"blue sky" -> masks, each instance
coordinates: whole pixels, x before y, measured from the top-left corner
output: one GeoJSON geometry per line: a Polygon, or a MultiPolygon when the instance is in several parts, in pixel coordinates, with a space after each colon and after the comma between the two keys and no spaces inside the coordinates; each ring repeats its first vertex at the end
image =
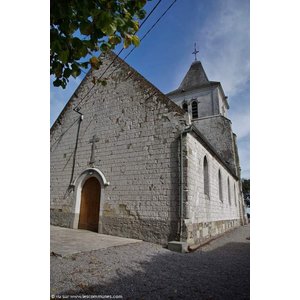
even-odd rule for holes
{"type": "MultiPolygon", "coordinates": [[[[228,97],[230,107],[229,112],[229,117],[232,121],[233,131],[237,134],[240,160],[243,178],[250,178],[250,160],[249,147],[250,139],[249,78],[250,74],[249,67],[250,46],[249,41],[249,17],[250,9],[248,0],[191,0],[187,1],[178,0],[164,17],[150,33],[126,60],[134,68],[163,92],[166,93],[177,88],[188,70],[194,58],[192,54],[195,41],[199,50],[198,57],[203,65],[209,80],[221,82],[225,93],[228,97]]],[[[53,123],[76,88],[80,83],[84,74],[76,79],[71,79],[66,89],[51,87],[51,97],[50,106],[51,110],[50,123],[53,123]]],[[[138,35],[142,36],[174,0],[163,0],[154,13],[146,22],[138,35]]],[[[148,3],[145,10],[149,11],[157,2],[156,0],[148,3]]],[[[122,58],[130,51],[130,47],[119,56],[122,58]]]]}

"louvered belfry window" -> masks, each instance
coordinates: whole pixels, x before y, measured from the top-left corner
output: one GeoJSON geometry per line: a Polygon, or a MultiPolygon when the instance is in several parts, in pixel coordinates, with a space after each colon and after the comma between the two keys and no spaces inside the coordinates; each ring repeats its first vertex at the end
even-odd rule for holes
{"type": "Polygon", "coordinates": [[[188,106],[186,102],[184,102],[182,106],[183,110],[187,112],[188,112],[188,106]]]}
{"type": "Polygon", "coordinates": [[[198,118],[198,105],[197,101],[193,101],[192,104],[192,118],[198,118]]]}

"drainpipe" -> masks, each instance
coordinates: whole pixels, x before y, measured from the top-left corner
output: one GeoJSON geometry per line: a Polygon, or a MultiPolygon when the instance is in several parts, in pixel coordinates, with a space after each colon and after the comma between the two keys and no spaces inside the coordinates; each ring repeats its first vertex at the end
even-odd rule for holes
{"type": "Polygon", "coordinates": [[[180,226],[179,241],[182,241],[183,220],[183,131],[180,135],[180,226]]]}
{"type": "Polygon", "coordinates": [[[180,150],[179,165],[180,182],[179,184],[180,194],[179,192],[180,209],[179,216],[180,220],[179,237],[179,241],[182,242],[183,228],[184,220],[184,216],[183,207],[184,209],[183,200],[184,196],[183,192],[184,188],[184,173],[183,160],[184,162],[183,155],[183,139],[190,130],[192,125],[189,113],[185,114],[186,119],[186,123],[187,127],[180,133],[179,148],[180,146],[179,152],[180,150]]]}
{"type": "Polygon", "coordinates": [[[180,221],[179,240],[180,241],[182,242],[183,225],[184,221],[184,203],[183,205],[184,197],[184,171],[183,160],[184,162],[183,153],[183,139],[185,135],[186,137],[187,132],[189,132],[191,127],[189,126],[181,132],[180,137],[180,160],[179,164],[180,172],[180,187],[179,185],[180,191],[180,200],[179,198],[180,204],[180,215],[179,213],[180,221]]]}

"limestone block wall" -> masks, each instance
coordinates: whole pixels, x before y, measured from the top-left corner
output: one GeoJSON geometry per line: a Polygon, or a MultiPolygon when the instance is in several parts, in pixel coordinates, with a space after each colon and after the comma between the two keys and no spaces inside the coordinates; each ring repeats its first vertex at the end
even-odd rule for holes
{"type": "Polygon", "coordinates": [[[197,128],[205,137],[223,159],[228,165],[233,172],[237,175],[238,173],[237,168],[240,166],[237,166],[237,162],[235,150],[235,144],[231,126],[231,121],[223,116],[218,114],[217,116],[213,116],[195,120],[193,120],[193,123],[197,128]]]}
{"type": "Polygon", "coordinates": [[[109,53],[100,70],[95,73],[89,73],[51,130],[51,222],[56,225],[68,227],[73,227],[78,214],[74,208],[77,200],[76,191],[69,188],[70,181],[74,182],[88,167],[91,154],[91,145],[90,140],[95,134],[100,140],[96,143],[95,156],[96,161],[94,167],[100,170],[111,184],[105,187],[101,195],[100,214],[101,232],[114,235],[141,239],[163,244],[176,236],[178,228],[179,183],[178,164],[178,136],[186,125],[186,121],[183,110],[177,106],[141,76],[126,64],[117,59],[109,71],[115,70],[114,74],[109,78],[105,87],[98,86],[91,90],[93,76],[99,76],[112,60],[114,55],[109,53]],[[79,115],[71,109],[80,103],[83,120],[79,122],[79,115]],[[78,138],[76,156],[74,160],[77,132],[78,138]],[[84,97],[89,92],[88,97],[84,97]]]}
{"type": "Polygon", "coordinates": [[[225,104],[225,100],[223,99],[219,86],[215,91],[215,93],[217,93],[218,104],[219,108],[219,113],[223,115],[223,116],[227,118],[227,108],[225,104]]]}
{"type": "Polygon", "coordinates": [[[217,87],[206,87],[208,88],[197,89],[169,96],[175,103],[182,107],[182,103],[185,101],[188,105],[188,112],[192,117],[192,113],[191,102],[195,99],[198,103],[198,114],[199,118],[201,117],[214,115],[219,114],[219,95],[217,87]]]}
{"type": "Polygon", "coordinates": [[[186,186],[187,193],[185,206],[186,210],[185,221],[187,242],[190,244],[200,243],[206,239],[226,231],[231,227],[240,225],[240,206],[241,202],[239,190],[239,181],[205,148],[202,145],[190,132],[186,137],[186,152],[185,150],[187,170],[186,186]],[[206,157],[208,163],[209,185],[209,196],[204,195],[204,157],[206,157]],[[221,182],[222,196],[220,199],[219,188],[219,170],[221,175],[221,182]],[[230,200],[228,190],[228,179],[229,184],[230,200]]]}

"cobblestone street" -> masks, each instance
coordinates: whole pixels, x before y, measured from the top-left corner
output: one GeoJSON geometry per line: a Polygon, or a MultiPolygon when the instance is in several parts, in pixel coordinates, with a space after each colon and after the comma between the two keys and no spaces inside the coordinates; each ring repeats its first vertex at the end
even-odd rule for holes
{"type": "Polygon", "coordinates": [[[101,299],[100,296],[109,295],[116,298],[131,299],[232,299],[250,299],[250,224],[233,230],[192,253],[183,254],[172,252],[157,245],[144,242],[76,254],[64,258],[51,255],[51,295],[58,295],[75,295],[100,295],[91,299],[101,299]]]}

